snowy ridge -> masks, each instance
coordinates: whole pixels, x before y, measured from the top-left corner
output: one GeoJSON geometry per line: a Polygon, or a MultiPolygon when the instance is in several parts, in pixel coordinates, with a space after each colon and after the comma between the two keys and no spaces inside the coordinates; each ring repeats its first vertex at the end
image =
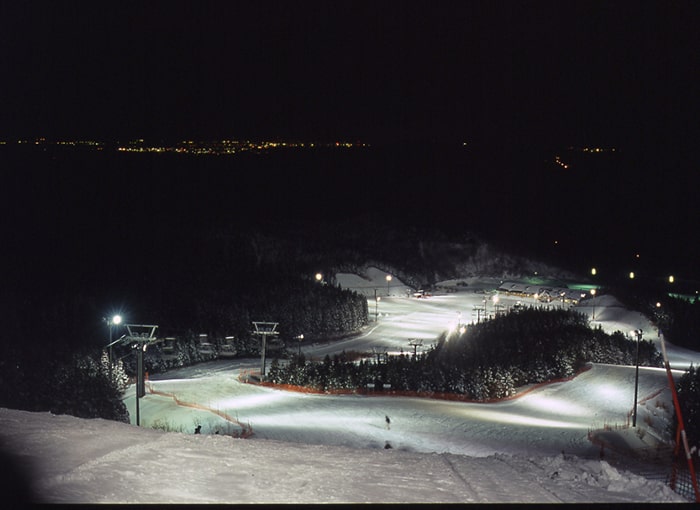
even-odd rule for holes
{"type": "Polygon", "coordinates": [[[582,460],[572,456],[539,457],[499,454],[479,458],[445,453],[422,453],[388,449],[364,449],[327,445],[311,445],[272,440],[246,440],[217,435],[197,435],[150,430],[99,419],[87,420],[66,416],[1,409],[2,438],[16,458],[34,467],[30,470],[34,492],[46,503],[411,503],[429,502],[459,503],[658,502],[681,502],[685,500],[664,485],[612,467],[605,461],[582,460]]]}

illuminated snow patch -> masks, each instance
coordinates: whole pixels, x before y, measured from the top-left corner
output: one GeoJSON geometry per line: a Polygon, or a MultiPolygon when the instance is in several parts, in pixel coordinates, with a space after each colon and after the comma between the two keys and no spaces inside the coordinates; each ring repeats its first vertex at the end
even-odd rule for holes
{"type": "Polygon", "coordinates": [[[353,416],[346,414],[331,413],[302,409],[296,410],[288,408],[273,411],[264,415],[256,415],[254,419],[256,425],[273,425],[285,428],[290,427],[308,426],[311,425],[315,428],[329,428],[333,430],[340,431],[347,429],[352,429],[362,425],[366,425],[372,421],[378,421],[361,416],[353,416]]]}
{"type": "Polygon", "coordinates": [[[269,406],[268,405],[272,406],[279,402],[286,400],[290,400],[294,398],[299,398],[299,396],[291,396],[281,392],[272,392],[268,393],[262,393],[253,395],[237,396],[222,399],[214,402],[213,404],[217,409],[237,410],[269,406]]]}
{"type": "Polygon", "coordinates": [[[609,400],[617,401],[626,399],[630,392],[629,388],[622,388],[618,386],[615,386],[607,382],[589,381],[588,390],[590,394],[596,393],[596,394],[609,400]]]}
{"type": "Polygon", "coordinates": [[[571,401],[544,395],[528,395],[522,398],[521,404],[539,411],[544,410],[558,415],[579,416],[585,416],[590,414],[590,410],[586,409],[571,401]]]}
{"type": "Polygon", "coordinates": [[[507,412],[496,411],[485,409],[481,410],[469,410],[470,417],[497,423],[504,423],[527,426],[532,426],[554,428],[581,428],[581,424],[575,422],[545,419],[527,415],[507,412]]]}

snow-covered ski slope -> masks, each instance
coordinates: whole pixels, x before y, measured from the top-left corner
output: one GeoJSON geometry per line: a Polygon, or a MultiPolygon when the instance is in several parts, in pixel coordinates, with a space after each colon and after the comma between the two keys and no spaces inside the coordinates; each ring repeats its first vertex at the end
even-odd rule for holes
{"type": "MultiPolygon", "coordinates": [[[[633,407],[634,367],[596,365],[571,380],[524,391],[517,399],[485,404],[380,396],[301,394],[247,384],[238,380],[242,372],[260,370],[260,359],[213,362],[150,377],[149,386],[153,391],[139,401],[141,428],[102,420],[81,420],[67,416],[0,410],[1,439],[30,469],[35,492],[43,501],[59,503],[140,502],[310,503],[315,502],[502,502],[525,503],[578,502],[646,502],[687,501],[656,479],[643,478],[600,459],[600,445],[589,440],[589,434],[606,426],[622,427],[606,440],[620,448],[655,448],[667,435],[672,410],[666,374],[661,369],[640,368],[638,427],[644,434],[626,428],[633,407]],[[244,427],[253,428],[252,438],[233,439],[244,427]],[[199,424],[203,434],[192,434],[199,424]],[[153,426],[176,432],[149,429],[153,426]]],[[[375,270],[366,281],[371,313],[376,303],[378,321],[361,335],[335,343],[304,346],[305,355],[317,357],[344,350],[409,351],[408,339],[424,338],[426,347],[444,330],[472,320],[473,308],[492,296],[472,289],[492,290],[494,281],[470,281],[466,291],[445,293],[425,299],[407,297],[409,289],[394,277],[388,289],[384,273],[375,270]],[[377,304],[374,300],[374,287],[385,293],[377,304]]],[[[596,323],[607,330],[643,329],[647,338],[661,340],[642,315],[625,309],[611,296],[595,297],[596,323]]],[[[675,367],[697,363],[698,353],[667,346],[675,367]]],[[[132,387],[125,398],[134,422],[135,402],[132,387]]],[[[590,301],[578,310],[592,314],[590,301]]],[[[338,280],[348,285],[350,278],[340,274],[338,280]]],[[[505,307],[510,299],[500,296],[505,307]]]]}

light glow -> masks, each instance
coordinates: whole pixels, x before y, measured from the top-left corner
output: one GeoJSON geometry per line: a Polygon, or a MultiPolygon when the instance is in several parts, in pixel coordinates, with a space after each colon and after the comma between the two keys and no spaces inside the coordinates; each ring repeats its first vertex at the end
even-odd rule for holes
{"type": "Polygon", "coordinates": [[[235,410],[236,411],[249,408],[257,408],[261,406],[274,406],[275,402],[294,398],[294,394],[288,395],[283,392],[278,391],[251,395],[241,395],[226,398],[212,402],[212,407],[216,409],[235,410]]]}
{"type": "Polygon", "coordinates": [[[524,405],[538,411],[543,411],[547,413],[554,413],[560,416],[566,415],[571,416],[586,416],[590,415],[590,411],[571,401],[545,395],[541,394],[531,394],[522,398],[521,402],[524,405]]]}
{"type": "Polygon", "coordinates": [[[510,412],[487,409],[472,409],[467,410],[468,417],[496,423],[503,423],[526,426],[534,426],[552,428],[581,428],[581,424],[576,422],[547,419],[510,412]]]}

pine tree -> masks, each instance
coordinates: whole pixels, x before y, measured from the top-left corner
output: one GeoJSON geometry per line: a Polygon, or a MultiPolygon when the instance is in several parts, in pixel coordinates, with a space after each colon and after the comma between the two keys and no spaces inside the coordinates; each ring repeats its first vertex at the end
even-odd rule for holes
{"type": "MultiPolygon", "coordinates": [[[[691,446],[696,446],[700,448],[700,371],[695,366],[691,365],[687,372],[680,378],[677,384],[677,393],[688,441],[691,446]]],[[[673,428],[672,432],[674,436],[678,426],[677,416],[674,412],[673,428]]]]}

